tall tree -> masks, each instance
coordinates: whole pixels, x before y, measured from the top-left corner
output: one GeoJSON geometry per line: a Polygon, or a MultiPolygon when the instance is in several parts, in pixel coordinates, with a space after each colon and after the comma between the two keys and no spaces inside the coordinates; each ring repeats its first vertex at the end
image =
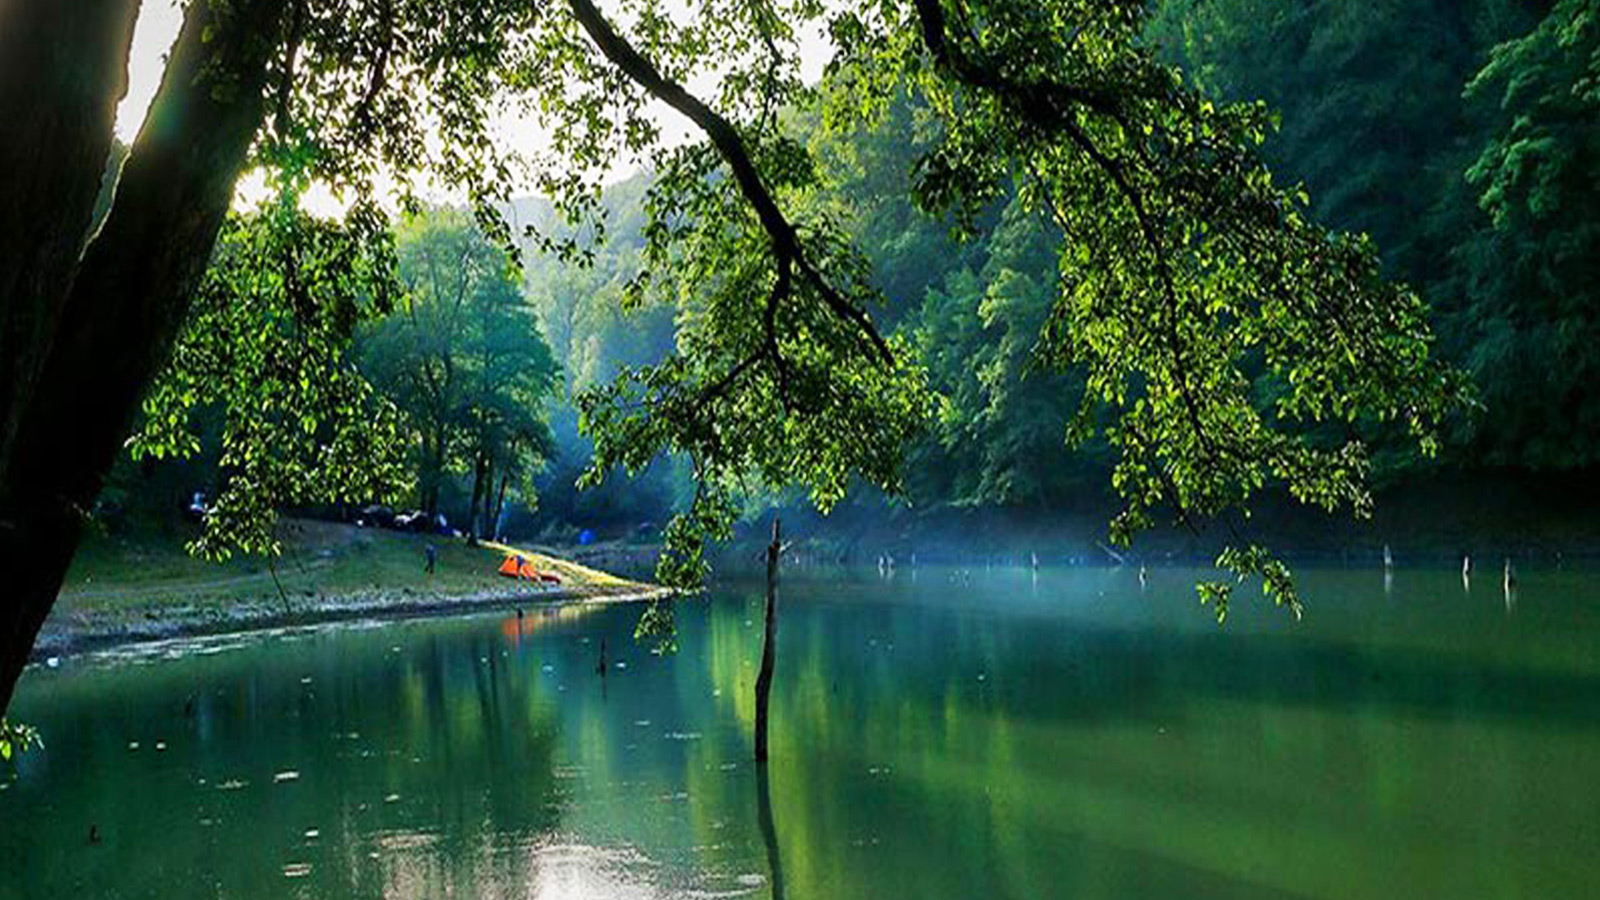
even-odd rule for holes
{"type": "Polygon", "coordinates": [[[411,217],[398,231],[398,274],[406,292],[393,313],[370,326],[361,337],[363,366],[372,381],[406,413],[416,434],[419,503],[430,517],[438,513],[441,486],[451,469],[464,469],[472,474],[471,502],[464,522],[469,534],[485,532],[484,516],[495,475],[525,472],[531,459],[547,455],[551,438],[542,417],[544,399],[555,390],[559,371],[526,301],[505,250],[489,241],[469,216],[459,210],[437,209],[411,217]]]}

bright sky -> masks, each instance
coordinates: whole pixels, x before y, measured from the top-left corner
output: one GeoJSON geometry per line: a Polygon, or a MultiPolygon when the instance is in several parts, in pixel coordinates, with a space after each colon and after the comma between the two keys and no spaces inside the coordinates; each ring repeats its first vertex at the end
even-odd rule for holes
{"type": "MultiPolygon", "coordinates": [[[[121,140],[131,143],[136,136],[159,85],[168,52],[181,26],[183,11],[182,0],[143,0],[132,43],[127,94],[117,110],[116,133],[121,140]]],[[[819,27],[801,39],[802,74],[809,82],[819,78],[830,53],[830,41],[819,27]]],[[[536,149],[545,144],[545,136],[534,121],[511,114],[500,123],[500,130],[510,144],[525,149],[536,149]]],[[[683,142],[692,136],[693,125],[668,107],[657,105],[656,118],[662,127],[663,138],[669,145],[683,142]]],[[[258,198],[264,190],[260,177],[246,176],[239,186],[238,198],[248,203],[258,198]]],[[[313,193],[307,203],[313,212],[335,212],[343,205],[330,195],[313,193]]],[[[621,180],[636,170],[634,161],[619,160],[611,175],[612,180],[621,180]]],[[[686,0],[663,0],[673,12],[682,12],[686,0]]],[[[601,7],[613,12],[615,3],[601,0],[601,7]]],[[[518,186],[514,193],[532,193],[530,186],[518,186]]],[[[690,88],[704,88],[696,82],[690,88]]]]}

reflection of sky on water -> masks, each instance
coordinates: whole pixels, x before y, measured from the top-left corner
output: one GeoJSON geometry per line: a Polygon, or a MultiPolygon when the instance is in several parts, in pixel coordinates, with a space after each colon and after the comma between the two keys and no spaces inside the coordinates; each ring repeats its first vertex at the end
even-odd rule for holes
{"type": "Polygon", "coordinates": [[[0,897],[164,897],[299,897],[672,898],[787,897],[1379,898],[1404,883],[1415,897],[1578,896],[1600,876],[1594,784],[1600,783],[1600,615],[1595,579],[1580,573],[1529,573],[1509,619],[1498,591],[1464,592],[1459,573],[1398,570],[1310,575],[1306,624],[1238,599],[1226,630],[1194,607],[1191,574],[1153,569],[1143,589],[1134,570],[796,573],[785,585],[769,779],[749,764],[760,590],[731,588],[680,607],[681,654],[656,658],[630,639],[637,608],[591,607],[182,642],[64,661],[25,678],[16,714],[43,727],[49,746],[0,779],[0,872],[0,897]],[[604,680],[594,670],[604,642],[609,665],[604,680]]]}

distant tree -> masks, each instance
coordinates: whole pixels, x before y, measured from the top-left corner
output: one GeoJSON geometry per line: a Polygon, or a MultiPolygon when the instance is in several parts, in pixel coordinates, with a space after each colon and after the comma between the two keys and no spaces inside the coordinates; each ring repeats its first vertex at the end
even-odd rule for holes
{"type": "Polygon", "coordinates": [[[398,272],[405,293],[393,312],[365,329],[360,339],[362,368],[383,393],[407,414],[417,450],[419,504],[430,517],[438,513],[441,484],[451,470],[465,470],[472,476],[471,500],[465,524],[470,535],[492,533],[494,524],[486,518],[502,494],[494,485],[528,473],[537,461],[549,454],[551,441],[543,416],[544,401],[558,386],[559,370],[520,289],[518,278],[504,249],[489,241],[468,215],[456,210],[438,209],[410,217],[400,228],[397,240],[398,272]]]}
{"type": "Polygon", "coordinates": [[[1528,34],[1500,45],[1467,88],[1467,97],[1484,107],[1490,130],[1466,177],[1488,221],[1463,242],[1456,255],[1463,271],[1462,300],[1454,313],[1457,342],[1465,349],[1465,362],[1483,387],[1484,423],[1475,442],[1486,461],[1539,468],[1591,467],[1600,464],[1600,178],[1600,1],[1563,0],[1528,34]]]}

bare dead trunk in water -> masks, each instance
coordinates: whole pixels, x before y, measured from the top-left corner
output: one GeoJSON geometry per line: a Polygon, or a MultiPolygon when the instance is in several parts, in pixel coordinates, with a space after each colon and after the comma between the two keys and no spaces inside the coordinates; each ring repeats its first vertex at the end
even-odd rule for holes
{"type": "MultiPolygon", "coordinates": [[[[29,89],[40,93],[45,110],[57,101],[69,105],[60,115],[81,117],[53,131],[87,143],[25,159],[22,169],[0,169],[0,219],[9,287],[36,283],[61,291],[61,302],[45,319],[18,317],[10,296],[0,327],[0,347],[28,346],[42,358],[20,366],[8,357],[0,367],[0,394],[13,435],[0,458],[0,566],[8,585],[0,604],[0,711],[5,709],[81,537],[83,522],[157,368],[165,362],[206,264],[262,113],[267,63],[279,40],[283,0],[240,0],[229,4],[191,3],[148,117],[123,168],[111,211],[72,272],[59,273],[39,246],[76,222],[88,223],[109,146],[114,105],[121,92],[132,18],[109,0],[1,0],[0,113],[29,140],[35,140],[11,114],[29,89]],[[58,73],[31,72],[8,57],[16,41],[45,41],[63,58],[51,66],[82,66],[90,72],[112,60],[110,74],[65,85],[58,73]],[[31,232],[13,231],[14,218],[28,203],[24,189],[34,177],[67,186],[63,199],[73,208],[52,213],[50,223],[31,232]],[[32,14],[34,31],[12,31],[32,14]],[[85,16],[98,23],[93,31],[72,17],[85,16]],[[41,320],[50,327],[41,339],[37,333],[41,320]]],[[[17,156],[8,138],[0,147],[17,156]]]]}
{"type": "Polygon", "coordinates": [[[758,763],[765,763],[768,758],[768,729],[770,693],[774,670],[777,590],[778,572],[782,549],[779,519],[775,516],[773,521],[772,538],[766,552],[767,578],[764,635],[761,664],[756,683],[755,758],[758,763]]]}

